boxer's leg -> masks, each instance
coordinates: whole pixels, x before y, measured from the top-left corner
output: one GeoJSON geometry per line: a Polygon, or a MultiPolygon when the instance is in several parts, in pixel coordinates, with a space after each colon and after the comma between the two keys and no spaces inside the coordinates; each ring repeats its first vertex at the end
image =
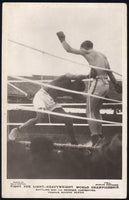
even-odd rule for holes
{"type": "MultiPolygon", "coordinates": [[[[72,118],[64,117],[55,116],[54,118],[58,120],[58,122],[60,122],[65,123],[66,129],[68,134],[70,138],[71,143],[73,144],[77,144],[77,141],[76,140],[74,131],[73,126],[73,119],[72,118]]],[[[52,111],[56,112],[61,113],[63,114],[67,114],[66,113],[64,109],[60,107],[61,108],[57,108],[52,111]]]]}

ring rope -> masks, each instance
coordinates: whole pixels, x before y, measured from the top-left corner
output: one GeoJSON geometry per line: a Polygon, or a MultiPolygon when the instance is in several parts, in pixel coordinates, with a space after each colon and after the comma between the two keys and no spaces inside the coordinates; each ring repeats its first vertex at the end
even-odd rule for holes
{"type": "MultiPolygon", "coordinates": [[[[100,148],[99,146],[97,147],[96,145],[96,147],[85,144],[77,144],[79,145],[67,143],[66,144],[60,143],[53,143],[53,146],[56,148],[69,148],[76,149],[74,148],[79,149],[88,149],[86,150],[90,149],[89,150],[100,148]]],[[[31,141],[17,141],[20,143],[26,145],[30,145],[31,143],[31,141]]]]}
{"type": "Polygon", "coordinates": [[[94,149],[98,149],[101,147],[97,146],[96,147],[94,146],[93,146],[85,144],[77,144],[79,145],[73,144],[64,144],[58,143],[54,143],[54,147],[57,148],[69,148],[76,149],[74,148],[79,149],[89,149],[90,150],[94,149]]]}
{"type": "MultiPolygon", "coordinates": [[[[68,106],[66,107],[73,106],[85,106],[88,104],[86,103],[59,103],[59,105],[64,106],[68,106]]],[[[31,103],[16,103],[16,105],[25,106],[33,106],[33,104],[31,103]]],[[[121,105],[121,103],[101,103],[104,105],[121,105]]],[[[9,105],[14,105],[14,103],[9,103],[9,105]]]]}
{"type": "Polygon", "coordinates": [[[49,84],[43,83],[36,81],[35,81],[25,78],[17,76],[13,76],[11,74],[11,76],[16,78],[17,77],[18,79],[25,80],[27,81],[41,86],[41,85],[46,86],[50,88],[58,90],[63,91],[70,93],[83,95],[86,96],[91,96],[92,97],[101,99],[110,101],[114,102],[121,103],[121,101],[113,99],[102,97],[95,95],[83,92],[80,92],[67,89],[56,86],[51,85],[49,84]]]}
{"type": "Polygon", "coordinates": [[[9,85],[17,90],[26,96],[28,95],[28,94],[19,88],[8,82],[9,85]]]}
{"type": "MultiPolygon", "coordinates": [[[[26,83],[28,81],[20,80],[8,80],[8,82],[13,83],[26,83]]],[[[52,81],[54,80],[47,80],[43,79],[45,80],[35,80],[33,81],[46,82],[47,83],[52,81]]],[[[84,79],[81,81],[88,82],[93,80],[93,78],[91,78],[91,79],[87,78],[89,79],[84,79]]]]}
{"type": "MultiPolygon", "coordinates": [[[[36,126],[65,126],[65,123],[38,123],[36,124],[34,125],[36,126]]],[[[117,123],[113,123],[115,124],[102,124],[103,127],[120,127],[121,125],[117,123]]],[[[73,126],[78,127],[88,127],[89,125],[90,124],[79,123],[81,124],[75,123],[73,123],[73,126]]],[[[8,122],[7,125],[12,126],[19,126],[25,124],[23,123],[19,123],[15,122],[17,123],[14,122],[10,123],[12,122],[8,122]]]]}
{"type": "Polygon", "coordinates": [[[36,112],[45,113],[53,115],[62,117],[66,117],[75,119],[79,119],[92,121],[99,122],[110,123],[112,124],[117,123],[117,124],[122,126],[122,123],[115,122],[103,120],[96,119],[84,117],[73,115],[59,113],[51,111],[45,110],[43,110],[32,108],[25,106],[26,107],[22,106],[16,106],[18,107],[14,106],[16,107],[12,106],[8,106],[8,110],[12,110],[13,107],[13,109],[15,108],[17,110],[33,111],[36,112]]]}
{"type": "MultiPolygon", "coordinates": [[[[17,42],[13,40],[8,39],[10,40],[7,41],[14,43],[18,45],[20,45],[27,48],[40,52],[40,53],[48,55],[56,58],[70,62],[78,65],[87,66],[86,64],[81,64],[83,63],[76,62],[72,60],[68,59],[58,56],[55,55],[44,51],[38,49],[30,46],[28,45],[22,44],[24,43],[17,42]]],[[[122,75],[110,69],[105,69],[100,67],[94,66],[89,65],[90,68],[97,69],[104,71],[109,71],[114,73],[120,76],[122,76],[122,75]]]]}

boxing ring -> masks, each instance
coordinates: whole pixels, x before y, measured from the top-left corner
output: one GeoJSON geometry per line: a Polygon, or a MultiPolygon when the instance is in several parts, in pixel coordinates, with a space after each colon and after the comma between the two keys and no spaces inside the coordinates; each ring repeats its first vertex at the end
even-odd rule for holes
{"type": "MultiPolygon", "coordinates": [[[[85,132],[88,132],[88,126],[87,121],[89,120],[98,122],[102,122],[102,125],[103,129],[108,129],[108,130],[112,129],[117,130],[121,130],[122,126],[122,123],[117,121],[105,120],[98,120],[81,116],[82,113],[78,115],[74,113],[67,114],[63,114],[51,111],[45,110],[35,109],[32,104],[27,104],[21,103],[23,104],[11,103],[13,104],[8,104],[8,112],[10,112],[19,113],[22,117],[22,112],[24,116],[30,114],[28,113],[32,113],[39,112],[45,114],[52,117],[53,116],[71,118],[74,120],[73,125],[74,129],[78,129],[78,135],[80,134],[81,130],[81,129],[85,129],[85,132]]],[[[51,85],[47,83],[43,83],[40,81],[30,80],[30,79],[17,76],[17,78],[15,75],[16,80],[14,82],[20,81],[24,81],[30,83],[41,86],[45,86],[49,87],[53,89],[64,91],[68,93],[71,93],[85,96],[91,96],[95,98],[100,98],[107,101],[107,103],[103,103],[104,107],[106,105],[110,106],[115,106],[117,105],[121,107],[122,106],[122,102],[118,100],[114,99],[107,98],[101,97],[83,92],[74,91],[51,85]]],[[[51,122],[51,121],[36,124],[32,131],[32,130],[30,127],[30,131],[27,131],[27,134],[32,136],[33,131],[33,135],[38,136],[48,135],[48,133],[44,134],[44,133],[42,135],[42,131],[45,132],[44,130],[46,130],[46,132],[51,132],[52,129],[56,131],[58,129],[64,134],[65,123],[58,123],[58,119],[56,124],[51,122]],[[39,133],[40,131],[40,134],[36,134],[39,133]]],[[[55,147],[64,148],[75,148],[75,147],[80,149],[85,148],[91,148],[84,144],[74,145],[66,143],[65,144],[61,143],[56,143],[55,141],[55,147]]],[[[68,106],[72,106],[73,110],[75,108],[77,109],[80,106],[82,108],[86,110],[86,103],[63,103],[60,105],[64,108],[68,106]]],[[[23,121],[17,122],[10,122],[10,120],[7,124],[9,128],[8,129],[8,134],[12,127],[14,127],[13,128],[23,124],[23,121]]],[[[9,80],[8,83],[11,86],[16,90],[26,97],[27,97],[28,94],[24,91],[17,87],[9,80]]],[[[27,138],[26,135],[24,139],[24,137],[19,139],[19,142],[21,142],[25,144],[29,144],[30,142],[27,135],[27,138]]],[[[62,136],[62,134],[58,134],[58,138],[62,136]]],[[[82,112],[80,108],[79,112],[82,112]]],[[[49,134],[49,137],[51,137],[51,134],[49,134]]]]}
{"type": "MultiPolygon", "coordinates": [[[[53,116],[71,118],[74,120],[80,120],[75,123],[73,121],[73,126],[76,127],[82,127],[87,129],[85,130],[88,130],[88,126],[87,121],[92,121],[101,122],[103,127],[106,128],[104,129],[113,127],[115,129],[117,128],[122,131],[122,122],[117,121],[105,120],[101,120],[85,117],[80,115],[70,114],[63,114],[51,111],[46,110],[36,109],[31,105],[33,104],[20,104],[14,103],[12,104],[8,104],[8,112],[14,112],[25,113],[24,116],[29,114],[30,113],[40,112],[41,113],[46,114],[49,116],[53,116]]],[[[75,91],[59,87],[52,85],[47,84],[49,83],[42,82],[42,80],[33,80],[19,76],[11,76],[12,78],[17,80],[8,80],[8,85],[12,87],[26,97],[28,96],[28,93],[24,91],[18,87],[13,84],[14,83],[19,82],[26,82],[34,84],[41,87],[45,87],[44,86],[49,88],[66,92],[69,94],[75,94],[87,97],[87,96],[97,98],[108,101],[110,103],[103,103],[104,106],[104,104],[108,104],[113,106],[118,105],[122,107],[122,101],[121,101],[114,99],[103,97],[102,97],[84,92],[75,91]]],[[[34,131],[37,132],[42,132],[43,129],[46,128],[45,131],[46,130],[51,127],[55,127],[57,128],[64,127],[64,123],[51,123],[51,121],[50,120],[47,124],[46,122],[35,125],[34,131]]],[[[84,66],[84,64],[80,63],[51,54],[47,52],[43,51],[37,49],[21,43],[10,40],[9,39],[10,42],[15,43],[24,47],[29,48],[40,53],[55,57],[75,64],[82,65],[84,66]]],[[[12,127],[14,128],[24,123],[22,122],[10,122],[9,120],[7,124],[8,128],[8,134],[12,127]]],[[[86,147],[85,145],[81,146],[77,145],[55,143],[56,145],[54,146],[65,147],[73,147],[82,148],[86,147]]],[[[120,76],[122,76],[122,75],[109,69],[104,69],[94,66],[88,66],[91,68],[99,69],[101,70],[110,71],[120,76]]],[[[69,104],[65,103],[67,104],[60,104],[63,106],[68,106],[69,104]]],[[[23,143],[28,143],[31,141],[23,141],[23,143]]],[[[75,103],[77,104],[73,104],[73,106],[78,106],[79,104],[75,103]]],[[[84,104],[83,102],[83,106],[86,106],[85,102],[84,104]]],[[[22,142],[22,138],[21,137],[20,142],[22,142]]],[[[89,81],[91,80],[87,80],[85,81],[89,81]]]]}

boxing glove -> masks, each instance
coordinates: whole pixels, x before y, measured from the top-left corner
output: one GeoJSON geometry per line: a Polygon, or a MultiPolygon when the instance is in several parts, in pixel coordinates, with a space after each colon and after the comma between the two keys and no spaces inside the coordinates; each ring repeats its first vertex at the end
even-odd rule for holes
{"type": "Polygon", "coordinates": [[[58,34],[57,35],[61,43],[62,42],[65,40],[65,36],[63,32],[61,31],[56,33],[58,34]]]}

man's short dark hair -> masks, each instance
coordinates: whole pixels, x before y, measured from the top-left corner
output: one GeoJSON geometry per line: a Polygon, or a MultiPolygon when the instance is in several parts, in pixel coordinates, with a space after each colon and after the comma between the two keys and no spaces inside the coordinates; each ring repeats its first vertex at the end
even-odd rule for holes
{"type": "Polygon", "coordinates": [[[94,48],[93,47],[93,43],[91,41],[87,40],[85,41],[81,44],[81,48],[83,48],[87,50],[94,48]]]}

